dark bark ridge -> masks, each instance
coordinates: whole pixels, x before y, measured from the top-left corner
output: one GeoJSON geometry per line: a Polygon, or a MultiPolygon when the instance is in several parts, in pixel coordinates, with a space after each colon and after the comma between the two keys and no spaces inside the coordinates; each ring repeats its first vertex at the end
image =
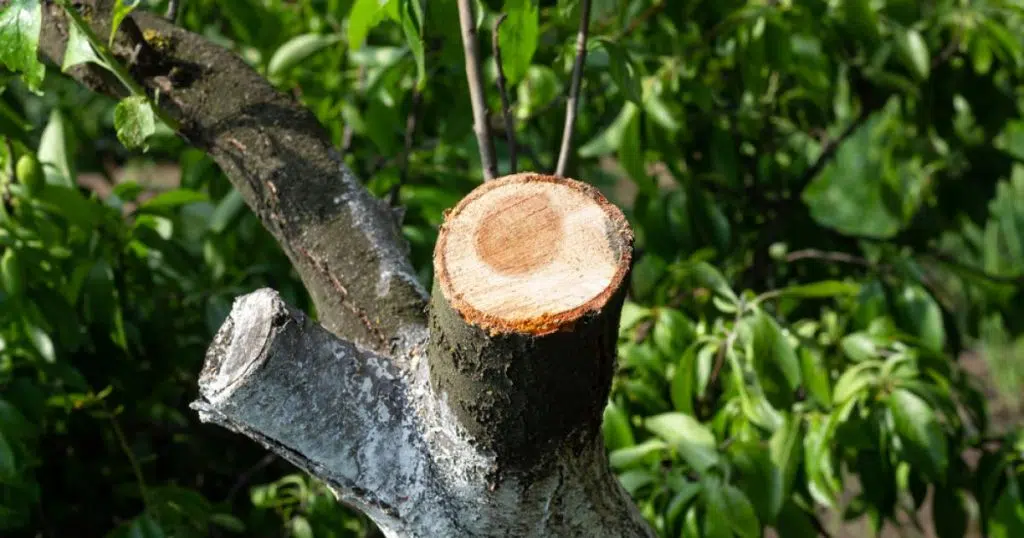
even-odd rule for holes
{"type": "MultiPolygon", "coordinates": [[[[278,91],[233,53],[151,14],[136,12],[124,20],[113,50],[147,91],[160,94],[160,105],[181,124],[181,135],[214,159],[290,257],[315,302],[322,327],[286,305],[274,291],[260,290],[239,298],[208,351],[194,407],[202,419],[246,435],[328,484],[341,500],[367,513],[389,537],[557,536],[625,537],[654,535],[609,468],[598,428],[614,365],[614,335],[622,299],[621,280],[607,301],[554,333],[496,336],[466,321],[438,300],[432,314],[432,353],[428,353],[427,296],[408,262],[407,247],[390,209],[364,189],[347,168],[312,113],[278,91]],[[510,426],[505,435],[495,425],[510,426]]],[[[67,22],[59,5],[45,1],[41,53],[60,66],[67,40],[67,22]]],[[[124,91],[100,69],[79,65],[70,74],[93,90],[120,98],[124,91]]],[[[106,35],[113,0],[77,2],[98,35],[106,35]]]]}
{"type": "MultiPolygon", "coordinates": [[[[390,207],[367,192],[346,166],[324,130],[310,111],[278,91],[238,56],[198,35],[180,28],[153,14],[136,12],[123,21],[114,50],[139,82],[152,93],[160,92],[160,105],[182,125],[182,135],[192,144],[210,154],[288,254],[315,302],[321,322],[332,332],[378,351],[400,355],[423,339],[426,293],[407,260],[407,247],[390,207]]],[[[43,54],[60,66],[66,45],[68,23],[60,6],[46,1],[40,46],[43,54]]],[[[77,66],[70,73],[87,87],[117,97],[124,91],[97,67],[77,66]]],[[[107,35],[114,1],[95,0],[79,3],[98,35],[107,35]]]]}

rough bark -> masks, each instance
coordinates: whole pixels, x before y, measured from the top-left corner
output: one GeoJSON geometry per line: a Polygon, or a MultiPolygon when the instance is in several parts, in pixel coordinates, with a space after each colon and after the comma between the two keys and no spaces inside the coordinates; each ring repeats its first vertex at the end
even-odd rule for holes
{"type": "MultiPolygon", "coordinates": [[[[274,291],[260,290],[239,299],[208,351],[195,408],[203,419],[247,435],[328,484],[340,499],[366,512],[389,537],[557,536],[624,537],[653,535],[609,468],[598,426],[614,369],[614,341],[632,238],[622,216],[594,191],[578,184],[614,223],[597,233],[575,219],[599,244],[605,231],[614,274],[591,299],[564,311],[540,312],[526,322],[495,312],[474,312],[463,291],[439,291],[432,310],[433,337],[428,338],[427,296],[415,277],[406,255],[407,248],[389,208],[361,187],[310,112],[280,92],[231,52],[152,14],[136,12],[123,21],[114,50],[148,92],[160,91],[161,105],[182,125],[181,136],[211,155],[290,257],[315,302],[322,326],[284,304],[274,291]]],[[[58,5],[44,1],[42,52],[59,66],[67,40],[67,21],[58,5]]],[[[119,97],[123,90],[100,70],[84,65],[71,70],[77,80],[99,92],[119,97]]],[[[98,35],[107,35],[113,0],[79,1],[98,35]]],[[[579,230],[561,222],[568,236],[579,230]]]]}
{"type": "MultiPolygon", "coordinates": [[[[289,256],[313,299],[321,322],[333,333],[380,352],[402,356],[422,340],[426,331],[422,316],[427,296],[408,262],[406,244],[389,206],[371,195],[344,164],[341,155],[311,111],[280,92],[237,55],[152,13],[135,12],[123,21],[113,50],[135,77],[151,94],[159,89],[161,106],[182,124],[182,135],[192,144],[210,154],[289,256]]],[[[43,31],[39,42],[42,54],[60,66],[66,45],[68,23],[60,5],[44,1],[43,31]]],[[[102,70],[91,66],[77,66],[70,73],[84,85],[107,95],[122,96],[123,88],[102,70]]],[[[99,36],[108,35],[114,0],[88,0],[78,3],[99,36]]]]}
{"type": "Polygon", "coordinates": [[[193,404],[202,418],[252,438],[328,484],[340,499],[367,513],[388,537],[490,537],[495,536],[617,538],[654,535],[610,470],[600,436],[586,435],[586,441],[554,447],[535,465],[506,466],[462,427],[442,395],[431,388],[426,360],[416,360],[411,371],[393,367],[386,358],[339,339],[284,304],[275,291],[260,290],[238,299],[210,348],[200,382],[201,398],[193,404]]]}
{"type": "Polygon", "coordinates": [[[434,390],[447,395],[449,405],[468,432],[497,457],[504,468],[529,468],[564,445],[575,449],[592,444],[598,436],[615,363],[617,329],[631,257],[632,235],[621,212],[590,185],[526,172],[510,176],[480,186],[450,211],[440,232],[434,256],[435,282],[430,311],[429,365],[434,390]],[[603,284],[591,294],[554,300],[559,288],[580,287],[593,279],[603,284]],[[594,232],[588,235],[569,221],[579,212],[594,232]],[[541,288],[545,297],[522,298],[523,294],[541,288]],[[606,262],[611,276],[601,274],[600,262],[606,262]],[[556,204],[555,197],[565,200],[577,197],[574,203],[556,204]],[[560,264],[564,265],[553,274],[543,269],[560,264]],[[489,200],[487,209],[473,209],[489,200]]]}

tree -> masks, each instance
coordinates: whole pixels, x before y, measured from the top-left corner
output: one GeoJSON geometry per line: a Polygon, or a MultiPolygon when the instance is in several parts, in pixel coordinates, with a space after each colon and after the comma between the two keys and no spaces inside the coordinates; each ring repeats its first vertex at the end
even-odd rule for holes
{"type": "MultiPolygon", "coordinates": [[[[186,4],[185,27],[200,28],[204,15],[224,12],[235,53],[164,19],[118,2],[4,2],[0,23],[4,62],[32,91],[43,81],[35,49],[93,91],[122,98],[113,110],[113,128],[126,147],[183,151],[160,138],[165,127],[211,157],[235,187],[216,209],[228,214],[244,200],[279,244],[310,295],[319,326],[268,290],[238,300],[211,345],[196,407],[203,417],[251,436],[309,472],[395,535],[649,533],[690,536],[757,536],[766,525],[789,537],[828,532],[814,505],[837,507],[846,469],[862,484],[847,512],[866,514],[877,528],[931,499],[938,532],[962,536],[972,496],[988,534],[1011,536],[1021,526],[1018,434],[990,435],[984,398],[952,355],[979,339],[992,358],[1015,353],[1024,267],[1014,84],[1020,74],[1019,9],[1011,5],[858,1],[761,4],[637,1],[616,9],[606,2],[509,2],[480,11],[496,13],[490,50],[501,68],[481,68],[469,4],[359,1],[300,16],[309,33],[288,36],[281,22],[298,16],[282,3],[186,4]],[[546,169],[556,155],[536,151],[566,127],[557,169],[602,185],[608,158],[636,186],[630,216],[639,248],[628,279],[632,235],[602,195],[577,183],[531,174],[475,185],[476,168],[487,179],[521,152],[526,169],[546,169]],[[303,80],[298,65],[323,55],[346,36],[353,81],[303,80]],[[350,170],[354,130],[396,161],[379,164],[367,191],[350,170]],[[465,67],[476,147],[459,139],[461,114],[445,116],[446,90],[461,87],[465,67]],[[591,256],[573,281],[541,274],[567,244],[591,256]],[[540,57],[574,64],[566,117],[549,113],[560,81],[540,57]],[[332,103],[329,88],[364,86],[368,122],[350,103],[332,103]],[[586,53],[607,90],[582,92],[583,114],[574,120],[586,53]],[[435,178],[415,169],[432,161],[468,163],[472,173],[435,178]],[[371,32],[385,43],[402,42],[407,52],[359,48],[371,32]],[[356,128],[327,130],[320,124],[339,109],[356,128]],[[437,148],[415,148],[416,128],[431,125],[437,148]],[[567,37],[566,54],[540,49],[541,36],[567,37]],[[967,449],[984,453],[978,469],[969,469],[960,455],[967,449]],[[290,86],[317,109],[317,115],[278,88],[290,86]],[[410,205],[405,215],[369,192],[410,205]],[[990,178],[983,188],[964,186],[967,175],[990,178]],[[476,187],[441,223],[440,212],[476,187]],[[495,155],[489,130],[507,135],[495,155]],[[429,316],[422,281],[434,281],[429,316]],[[488,120],[487,108],[504,110],[503,123],[488,120]],[[445,72],[459,52],[458,78],[445,72]],[[610,366],[617,347],[621,366],[614,378],[610,366]],[[573,149],[573,126],[587,142],[573,149]],[[482,90],[493,77],[501,95],[482,90]],[[506,87],[518,91],[513,114],[506,87]],[[599,440],[610,449],[611,475],[599,440]]],[[[112,348],[132,354],[127,286],[116,281],[136,261],[172,258],[171,228],[201,193],[173,190],[138,206],[154,217],[130,229],[75,190],[70,156],[44,149],[63,136],[58,114],[37,143],[13,120],[5,159],[21,155],[7,188],[10,216],[4,237],[5,298],[20,308],[8,336],[22,355],[56,361],[52,333],[62,348],[78,327],[64,330],[38,313],[47,299],[93,310],[103,291],[79,300],[71,279],[22,278],[37,258],[51,274],[66,257],[41,222],[56,214],[84,247],[107,234],[128,236],[112,267],[87,266],[83,277],[112,282],[112,348]]],[[[146,509],[124,532],[168,524],[166,490],[148,494],[139,465],[126,448],[146,509]]],[[[31,491],[29,440],[7,449],[13,491],[31,491]]],[[[92,407],[127,444],[102,391],[64,397],[69,408],[92,407]]],[[[203,520],[236,528],[235,520],[204,515],[203,520]]],[[[216,262],[217,244],[207,242],[202,256],[216,262]]]]}

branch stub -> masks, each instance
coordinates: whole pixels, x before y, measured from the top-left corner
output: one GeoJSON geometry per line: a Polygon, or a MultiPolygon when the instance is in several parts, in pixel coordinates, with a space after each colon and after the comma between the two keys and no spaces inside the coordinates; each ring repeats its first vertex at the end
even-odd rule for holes
{"type": "Polygon", "coordinates": [[[601,310],[622,283],[630,265],[633,236],[624,215],[595,188],[579,181],[523,172],[482,184],[446,215],[435,249],[435,271],[442,291],[453,308],[468,322],[493,334],[512,333],[540,336],[569,328],[584,315],[601,310]]]}

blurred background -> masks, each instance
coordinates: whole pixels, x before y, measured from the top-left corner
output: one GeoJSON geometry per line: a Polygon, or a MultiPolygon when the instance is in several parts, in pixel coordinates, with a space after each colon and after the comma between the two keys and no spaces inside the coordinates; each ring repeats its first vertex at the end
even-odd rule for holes
{"type": "MultiPolygon", "coordinates": [[[[594,0],[570,176],[595,184],[626,211],[637,233],[637,256],[622,324],[619,369],[604,423],[613,468],[661,536],[834,536],[1024,537],[1024,34],[1024,5],[1015,0],[594,0]]],[[[310,300],[285,256],[214,163],[156,122],[141,148],[126,149],[115,125],[115,100],[89,92],[50,63],[38,89],[7,69],[0,79],[0,535],[14,537],[377,537],[368,519],[336,503],[323,486],[239,435],[201,423],[190,409],[204,352],[237,296],[267,285],[313,316],[310,300]],[[16,166],[26,154],[43,164],[40,184],[31,184],[16,166]]],[[[180,5],[179,24],[231,50],[314,112],[368,189],[405,207],[403,230],[422,281],[432,281],[430,257],[442,213],[482,181],[454,0],[187,0],[180,5]]],[[[493,23],[504,12],[499,41],[514,125],[518,171],[552,172],[557,158],[580,18],[581,0],[477,0],[476,7],[485,83],[501,174],[511,167],[492,48],[493,23]]],[[[12,10],[0,13],[0,39],[11,39],[12,10]]],[[[141,1],[118,9],[164,11],[164,3],[141,1]]],[[[24,9],[33,2],[8,2],[7,10],[24,9]]]]}

